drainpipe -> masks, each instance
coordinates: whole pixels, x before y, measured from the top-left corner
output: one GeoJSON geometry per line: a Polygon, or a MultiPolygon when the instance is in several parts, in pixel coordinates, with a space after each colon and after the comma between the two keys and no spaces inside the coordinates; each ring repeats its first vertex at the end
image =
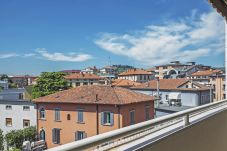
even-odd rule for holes
{"type": "MultiPolygon", "coordinates": [[[[225,86],[227,87],[227,17],[225,17],[225,86]]],[[[227,96],[227,88],[225,89],[225,93],[227,96]]]]}

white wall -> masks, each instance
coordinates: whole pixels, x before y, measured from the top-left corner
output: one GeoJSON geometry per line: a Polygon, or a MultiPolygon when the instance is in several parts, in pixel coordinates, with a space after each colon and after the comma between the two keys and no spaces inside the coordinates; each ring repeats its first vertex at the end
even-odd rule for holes
{"type": "MultiPolygon", "coordinates": [[[[161,98],[161,100],[162,102],[167,104],[168,102],[168,100],[166,100],[166,95],[169,95],[171,93],[181,93],[181,98],[182,106],[190,106],[190,107],[202,105],[200,103],[200,100],[199,92],[193,92],[187,91],[189,92],[181,91],[182,92],[176,91],[164,91],[160,90],[161,98]]],[[[144,93],[142,94],[152,95],[152,96],[156,94],[156,91],[150,90],[134,90],[137,92],[144,93]]],[[[203,104],[209,103],[209,92],[207,91],[208,92],[204,92],[200,95],[207,96],[203,98],[205,99],[203,100],[201,100],[202,103],[203,101],[203,104]]]]}
{"type": "Polygon", "coordinates": [[[5,134],[11,130],[19,129],[23,129],[23,119],[31,120],[30,121],[30,126],[36,126],[37,119],[36,114],[35,104],[32,103],[27,101],[0,101],[0,121],[0,127],[3,131],[4,135],[5,134]],[[12,118],[12,125],[11,127],[7,127],[6,124],[6,118],[12,118]],[[30,110],[29,111],[25,111],[23,110],[23,106],[30,106],[30,110]],[[12,110],[6,110],[6,105],[10,105],[12,106],[12,110]]]}

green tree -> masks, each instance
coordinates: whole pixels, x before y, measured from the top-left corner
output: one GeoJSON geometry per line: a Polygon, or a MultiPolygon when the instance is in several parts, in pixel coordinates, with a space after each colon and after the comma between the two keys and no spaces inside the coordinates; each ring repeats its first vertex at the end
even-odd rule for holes
{"type": "Polygon", "coordinates": [[[33,98],[37,98],[39,97],[48,95],[56,92],[60,90],[64,90],[69,88],[68,83],[66,79],[64,78],[65,74],[66,73],[56,72],[43,72],[39,78],[37,80],[37,84],[33,86],[32,91],[32,96],[33,98]]]}
{"type": "Polygon", "coordinates": [[[0,128],[0,150],[4,150],[4,137],[3,132],[0,128]]]}
{"type": "Polygon", "coordinates": [[[18,150],[22,149],[23,141],[27,140],[31,142],[36,140],[36,127],[32,126],[31,127],[23,129],[24,130],[13,130],[9,132],[5,135],[5,139],[7,143],[8,147],[13,147],[15,149],[20,149],[18,150]]]}

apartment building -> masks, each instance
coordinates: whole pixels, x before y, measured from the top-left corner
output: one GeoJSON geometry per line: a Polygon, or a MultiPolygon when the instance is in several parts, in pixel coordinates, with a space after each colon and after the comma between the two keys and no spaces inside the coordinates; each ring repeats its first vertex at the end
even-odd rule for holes
{"type": "Polygon", "coordinates": [[[168,64],[160,65],[155,67],[155,77],[158,77],[159,79],[170,78],[184,78],[191,75],[191,74],[200,70],[205,70],[210,69],[210,66],[206,66],[198,64],[197,64],[194,62],[190,62],[183,64],[178,61],[173,61],[168,64]]]}
{"type": "Polygon", "coordinates": [[[217,77],[222,75],[224,73],[220,70],[216,70],[210,69],[211,70],[198,71],[192,74],[190,74],[192,75],[188,77],[191,79],[192,79],[192,80],[197,82],[201,84],[208,85],[210,84],[210,81],[211,77],[217,77]]]}
{"type": "Polygon", "coordinates": [[[16,84],[16,86],[20,88],[24,88],[26,86],[30,85],[35,84],[37,78],[38,78],[37,76],[33,76],[26,75],[22,76],[10,76],[10,81],[11,79],[12,83],[16,84]]]}
{"type": "Polygon", "coordinates": [[[159,95],[160,99],[159,103],[161,104],[165,104],[169,106],[182,106],[193,107],[197,106],[211,102],[210,97],[210,93],[210,88],[195,82],[193,82],[189,79],[185,79],[181,78],[183,79],[160,79],[159,81],[155,80],[150,81],[146,83],[144,83],[138,86],[132,87],[131,89],[137,92],[143,93],[149,95],[156,96],[157,98],[158,94],[157,90],[159,87],[159,95]]]}
{"type": "Polygon", "coordinates": [[[1,110],[0,118],[1,122],[0,123],[0,129],[2,129],[4,134],[12,130],[16,130],[26,128],[30,126],[36,126],[37,119],[36,116],[36,105],[33,103],[29,101],[25,100],[0,100],[0,112],[1,110]]]}
{"type": "Polygon", "coordinates": [[[33,100],[37,105],[38,122],[37,125],[40,135],[40,139],[44,139],[46,141],[48,148],[51,148],[60,145],[78,140],[127,126],[154,118],[154,101],[153,97],[123,88],[100,85],[91,85],[89,86],[82,86],[59,92],[43,97],[33,100]]]}
{"type": "Polygon", "coordinates": [[[96,74],[100,71],[95,67],[97,66],[92,66],[94,67],[88,67],[81,71],[83,73],[96,74]]]}
{"type": "Polygon", "coordinates": [[[210,76],[210,80],[209,83],[212,87],[213,91],[213,101],[218,101],[226,99],[225,88],[226,90],[225,79],[225,75],[219,75],[217,76],[210,76]]]}
{"type": "Polygon", "coordinates": [[[76,73],[74,74],[70,74],[65,76],[65,79],[68,80],[68,81],[70,85],[70,86],[75,87],[85,85],[96,85],[102,83],[103,78],[94,74],[84,73],[76,73]]]}
{"type": "Polygon", "coordinates": [[[154,79],[154,75],[150,73],[149,72],[142,69],[130,69],[118,75],[118,79],[122,79],[129,80],[141,83],[144,83],[153,79],[154,79]]]}

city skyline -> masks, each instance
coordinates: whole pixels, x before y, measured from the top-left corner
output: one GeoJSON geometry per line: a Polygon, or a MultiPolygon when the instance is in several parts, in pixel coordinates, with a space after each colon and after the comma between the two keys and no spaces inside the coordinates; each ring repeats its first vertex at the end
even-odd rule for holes
{"type": "Polygon", "coordinates": [[[224,31],[224,21],[220,15],[213,10],[209,4],[205,1],[194,2],[170,0],[152,1],[145,0],[141,1],[115,1],[111,0],[107,1],[83,1],[79,0],[75,1],[40,1],[34,2],[24,0],[22,1],[4,1],[0,2],[0,55],[1,73],[12,74],[38,74],[43,71],[57,71],[67,69],[82,69],[88,66],[94,66],[101,67],[109,64],[110,60],[112,64],[127,64],[137,67],[146,68],[176,60],[184,62],[191,61],[195,61],[202,64],[215,66],[217,67],[224,66],[224,31]]]}

